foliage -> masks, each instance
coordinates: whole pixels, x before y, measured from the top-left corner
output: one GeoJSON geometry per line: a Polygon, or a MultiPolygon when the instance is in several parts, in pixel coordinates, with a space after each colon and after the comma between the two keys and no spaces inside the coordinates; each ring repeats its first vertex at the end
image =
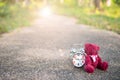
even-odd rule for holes
{"type": "Polygon", "coordinates": [[[79,23],[84,24],[90,25],[93,26],[97,28],[109,30],[114,31],[118,33],[120,33],[120,25],[119,27],[120,23],[120,13],[119,13],[120,11],[119,7],[117,7],[113,10],[114,7],[106,7],[104,12],[99,12],[93,13],[95,12],[90,9],[91,8],[80,7],[58,7],[57,11],[55,12],[58,12],[60,14],[69,16],[73,16],[77,18],[78,18],[79,22],[79,23]]]}
{"type": "Polygon", "coordinates": [[[15,29],[19,27],[22,27],[26,25],[29,25],[29,19],[31,18],[30,15],[29,10],[26,8],[24,8],[18,4],[13,4],[15,5],[11,4],[13,5],[6,3],[1,3],[0,1],[1,6],[0,7],[1,8],[0,11],[0,33],[8,32],[15,29]],[[3,5],[3,4],[7,4],[8,5],[3,5]]]}
{"type": "Polygon", "coordinates": [[[120,0],[113,0],[114,3],[120,6],[120,0]]]}
{"type": "MultiPolygon", "coordinates": [[[[95,11],[94,12],[93,7],[94,9],[92,0],[80,0],[80,2],[78,5],[78,0],[64,0],[64,2],[62,5],[59,0],[48,0],[48,4],[56,8],[56,13],[57,13],[69,16],[73,16],[77,18],[78,18],[79,22],[80,23],[95,26],[95,27],[105,29],[114,31],[118,33],[120,33],[120,8],[119,6],[115,6],[117,5],[115,4],[120,5],[120,0],[110,0],[112,1],[112,5],[108,7],[107,5],[106,7],[106,1],[108,0],[102,0],[103,5],[102,6],[101,12],[99,11],[95,11]]],[[[18,27],[21,27],[28,24],[31,17],[30,10],[36,10],[40,8],[40,7],[45,5],[41,3],[44,0],[29,0],[29,5],[26,5],[26,3],[23,4],[23,1],[25,0],[19,0],[19,3],[15,3],[15,0],[0,0],[0,33],[7,32],[8,32],[18,27]],[[22,6],[21,4],[22,2],[22,6]]]]}
{"type": "Polygon", "coordinates": [[[10,10],[8,4],[7,6],[5,2],[0,2],[0,16],[3,17],[8,16],[10,14],[10,10]]]}
{"type": "Polygon", "coordinates": [[[102,3],[106,3],[107,0],[102,0],[102,3]]]}
{"type": "Polygon", "coordinates": [[[65,0],[64,4],[68,6],[75,6],[77,4],[77,0],[65,0]]]}

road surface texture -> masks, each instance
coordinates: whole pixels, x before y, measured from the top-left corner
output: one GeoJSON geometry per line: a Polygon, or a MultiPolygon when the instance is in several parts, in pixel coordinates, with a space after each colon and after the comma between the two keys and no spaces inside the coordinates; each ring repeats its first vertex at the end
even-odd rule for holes
{"type": "Polygon", "coordinates": [[[74,18],[70,18],[63,16],[61,16],[55,15],[50,17],[44,18],[39,18],[34,21],[31,27],[27,27],[20,29],[14,31],[10,33],[4,34],[0,37],[0,80],[120,80],[120,35],[117,34],[112,32],[101,30],[94,29],[87,26],[86,25],[76,24],[76,20],[74,18]],[[89,74],[85,72],[83,68],[76,68],[72,65],[72,61],[70,58],[69,54],[70,50],[74,44],[84,44],[87,42],[94,43],[100,46],[100,50],[99,54],[102,58],[104,60],[109,62],[109,67],[107,71],[106,72],[96,69],[94,73],[93,74],[89,74]]]}

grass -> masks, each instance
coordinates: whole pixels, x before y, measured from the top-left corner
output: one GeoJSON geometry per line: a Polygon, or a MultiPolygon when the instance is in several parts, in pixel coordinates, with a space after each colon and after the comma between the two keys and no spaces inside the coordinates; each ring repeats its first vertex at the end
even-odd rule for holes
{"type": "Polygon", "coordinates": [[[5,9],[5,10],[2,8],[4,11],[5,12],[1,13],[0,18],[0,33],[10,32],[11,31],[19,27],[22,27],[30,25],[30,21],[32,17],[29,16],[31,16],[30,12],[28,8],[24,8],[19,5],[7,5],[5,9]]]}
{"type": "Polygon", "coordinates": [[[58,7],[55,9],[58,14],[60,14],[68,16],[72,16],[77,18],[79,23],[83,24],[87,24],[88,25],[93,26],[100,29],[104,29],[116,32],[116,33],[120,34],[120,15],[119,11],[120,13],[120,8],[118,6],[110,7],[104,7],[104,10],[101,12],[98,11],[94,12],[92,8],[79,7],[75,6],[77,7],[69,7],[61,6],[63,7],[58,7]]]}

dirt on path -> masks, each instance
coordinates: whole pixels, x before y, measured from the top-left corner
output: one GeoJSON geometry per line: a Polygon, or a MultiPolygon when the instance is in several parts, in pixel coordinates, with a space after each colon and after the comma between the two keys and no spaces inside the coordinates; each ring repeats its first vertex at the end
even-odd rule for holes
{"type": "Polygon", "coordinates": [[[120,36],[112,32],[101,30],[93,29],[88,26],[80,24],[76,24],[76,19],[63,16],[62,16],[55,15],[47,18],[39,18],[34,21],[32,26],[30,27],[26,27],[21,29],[15,30],[16,31],[10,33],[4,34],[0,37],[0,80],[120,80],[120,36]],[[100,55],[103,59],[104,60],[109,62],[109,67],[107,71],[106,72],[96,69],[94,73],[93,74],[89,74],[84,71],[83,68],[76,68],[72,65],[71,60],[69,56],[69,52],[72,47],[73,44],[86,44],[84,43],[89,42],[94,43],[100,46],[100,55]]]}

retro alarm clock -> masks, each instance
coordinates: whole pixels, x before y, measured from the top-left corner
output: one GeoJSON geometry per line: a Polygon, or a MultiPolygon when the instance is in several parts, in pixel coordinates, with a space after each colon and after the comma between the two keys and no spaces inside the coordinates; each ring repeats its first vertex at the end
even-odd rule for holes
{"type": "Polygon", "coordinates": [[[82,67],[84,65],[85,61],[85,53],[84,48],[79,48],[81,49],[72,49],[70,53],[72,54],[70,54],[72,57],[72,62],[75,67],[82,67]]]}

